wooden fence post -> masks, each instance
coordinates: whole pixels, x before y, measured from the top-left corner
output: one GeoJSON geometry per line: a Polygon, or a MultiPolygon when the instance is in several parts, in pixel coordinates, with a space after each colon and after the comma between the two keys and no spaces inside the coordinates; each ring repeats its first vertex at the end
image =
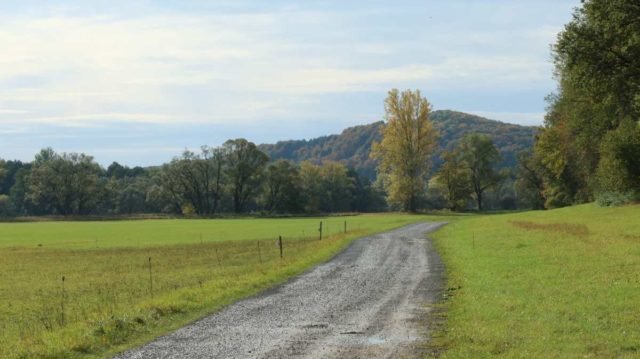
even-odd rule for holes
{"type": "Polygon", "coordinates": [[[149,285],[151,297],[153,297],[153,291],[152,270],[151,257],[149,257],[148,260],[149,279],[149,285]]]}
{"type": "Polygon", "coordinates": [[[62,276],[62,289],[61,308],[61,326],[64,326],[65,324],[65,276],[62,276]]]}
{"type": "Polygon", "coordinates": [[[218,252],[218,246],[216,245],[215,249],[215,253],[218,264],[221,269],[222,267],[222,262],[220,256],[218,252]]]}
{"type": "Polygon", "coordinates": [[[280,252],[280,257],[282,260],[283,256],[283,251],[282,236],[279,236],[279,240],[278,240],[280,252]]]}
{"type": "Polygon", "coordinates": [[[322,221],[320,221],[319,228],[319,240],[322,240],[322,231],[323,225],[322,221]]]}

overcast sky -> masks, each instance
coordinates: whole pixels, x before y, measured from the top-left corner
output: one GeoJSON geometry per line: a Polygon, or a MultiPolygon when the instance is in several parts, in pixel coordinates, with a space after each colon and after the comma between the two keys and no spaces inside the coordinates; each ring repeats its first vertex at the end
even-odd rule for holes
{"type": "Polygon", "coordinates": [[[541,125],[545,107],[544,97],[555,89],[549,48],[580,0],[424,1],[240,1],[169,0],[159,1],[23,1],[0,2],[0,158],[30,160],[40,148],[50,146],[60,152],[86,152],[105,165],[114,160],[130,165],[151,165],[165,162],[186,148],[196,149],[201,145],[218,145],[228,138],[244,137],[258,143],[314,137],[340,132],[345,127],[382,120],[384,95],[391,88],[420,89],[436,109],[453,109],[512,123],[541,125]]]}

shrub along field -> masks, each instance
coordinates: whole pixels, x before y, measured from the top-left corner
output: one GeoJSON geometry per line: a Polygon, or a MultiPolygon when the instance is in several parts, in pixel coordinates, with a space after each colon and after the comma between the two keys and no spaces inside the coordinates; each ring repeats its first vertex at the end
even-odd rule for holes
{"type": "Polygon", "coordinates": [[[320,218],[266,219],[164,220],[82,222],[0,223],[0,357],[49,358],[100,357],[143,342],[220,308],[225,305],[279,283],[330,257],[346,246],[352,239],[419,221],[433,219],[427,216],[391,214],[320,218]],[[281,260],[276,238],[283,236],[283,257],[281,260]],[[318,226],[322,219],[324,239],[318,241],[318,226]],[[343,233],[346,220],[348,232],[343,233]]]}
{"type": "Polygon", "coordinates": [[[436,245],[444,260],[448,270],[447,311],[445,323],[430,344],[431,349],[444,352],[444,357],[476,358],[500,355],[508,357],[621,357],[640,355],[639,307],[640,299],[640,205],[604,209],[590,204],[549,211],[480,216],[451,223],[436,234],[436,245]]]}

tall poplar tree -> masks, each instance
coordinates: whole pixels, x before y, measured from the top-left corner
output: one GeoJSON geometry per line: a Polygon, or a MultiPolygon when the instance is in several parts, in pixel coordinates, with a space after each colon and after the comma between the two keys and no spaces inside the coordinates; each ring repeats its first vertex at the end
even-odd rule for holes
{"type": "Polygon", "coordinates": [[[388,201],[393,204],[401,205],[404,210],[414,212],[418,209],[419,201],[426,191],[427,178],[431,165],[431,158],[435,147],[438,134],[429,118],[431,107],[427,99],[421,96],[420,90],[412,91],[407,89],[401,93],[396,89],[390,90],[385,102],[385,117],[386,123],[382,130],[382,141],[374,144],[371,155],[379,161],[378,172],[382,177],[383,183],[388,194],[388,201]]]}

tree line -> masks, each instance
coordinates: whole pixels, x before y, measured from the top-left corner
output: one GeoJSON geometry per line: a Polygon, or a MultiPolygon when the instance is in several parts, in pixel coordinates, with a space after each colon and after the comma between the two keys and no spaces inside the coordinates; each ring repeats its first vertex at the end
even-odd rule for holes
{"type": "Polygon", "coordinates": [[[202,146],[199,152],[185,151],[167,163],[154,167],[127,167],[115,162],[104,168],[88,155],[80,153],[58,153],[50,148],[42,149],[30,163],[0,160],[0,216],[83,215],[128,215],[146,213],[211,216],[227,213],[282,214],[303,214],[399,210],[412,211],[446,208],[455,211],[532,207],[530,199],[536,197],[527,186],[518,186],[514,171],[509,169],[497,170],[501,157],[490,136],[474,133],[467,134],[451,151],[444,151],[438,160],[436,148],[439,134],[429,119],[430,105],[420,92],[391,90],[385,102],[386,120],[380,143],[374,143],[371,158],[378,163],[378,178],[373,181],[341,163],[332,161],[294,163],[287,160],[273,161],[253,143],[244,139],[229,140],[219,147],[202,146]],[[442,164],[434,173],[431,166],[435,159],[442,164]]]}
{"type": "Polygon", "coordinates": [[[30,163],[0,160],[0,216],[53,215],[127,215],[139,213],[158,213],[212,216],[222,213],[261,212],[271,214],[286,214],[378,211],[386,209],[383,193],[368,180],[340,163],[327,161],[320,164],[305,162],[298,164],[284,160],[270,162],[268,156],[257,148],[255,144],[244,139],[233,139],[218,147],[202,146],[199,152],[187,151],[162,166],[144,168],[123,166],[115,162],[103,169],[90,155],[74,153],[58,153],[50,148],[42,149],[30,163]]]}
{"type": "MultiPolygon", "coordinates": [[[[515,198],[520,194],[513,190],[513,180],[505,170],[498,171],[495,166],[499,159],[498,152],[488,135],[467,135],[455,150],[444,152],[441,168],[429,179],[427,168],[417,180],[407,182],[400,176],[394,178],[383,172],[383,160],[378,180],[373,182],[362,176],[354,169],[333,161],[295,163],[287,160],[271,161],[255,144],[244,139],[229,140],[219,147],[202,146],[199,152],[185,151],[167,163],[153,167],[128,167],[115,162],[104,168],[90,156],[82,153],[58,153],[50,148],[42,149],[31,162],[0,160],[0,216],[34,216],[123,215],[160,213],[181,215],[214,216],[227,213],[280,214],[304,214],[398,210],[449,209],[457,211],[486,208],[499,209],[513,209],[518,207],[515,198]],[[406,199],[401,192],[409,188],[413,190],[406,199]]],[[[431,161],[433,153],[412,153],[416,163],[431,161]]],[[[433,133],[428,136],[429,147],[435,138],[433,133]]],[[[414,171],[405,167],[405,174],[414,171]]],[[[394,163],[404,163],[400,158],[394,163]]]]}
{"type": "Polygon", "coordinates": [[[532,152],[521,156],[520,165],[522,184],[537,194],[534,199],[538,208],[552,208],[596,200],[605,205],[618,204],[640,200],[640,3],[635,0],[588,0],[576,9],[572,19],[558,36],[553,52],[558,91],[547,98],[549,106],[544,125],[538,135],[532,152]]]}

